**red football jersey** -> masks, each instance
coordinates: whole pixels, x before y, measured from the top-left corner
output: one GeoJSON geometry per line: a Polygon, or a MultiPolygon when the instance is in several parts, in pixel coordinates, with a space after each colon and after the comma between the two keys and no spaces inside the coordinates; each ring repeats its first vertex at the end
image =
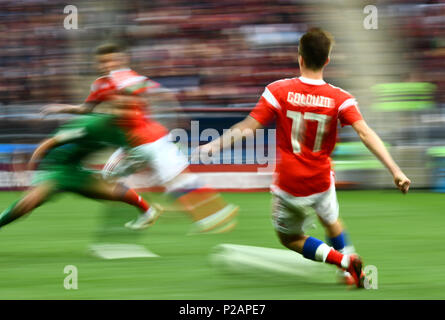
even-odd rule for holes
{"type": "Polygon", "coordinates": [[[351,94],[322,80],[315,80],[301,77],[297,78],[279,80],[268,85],[250,116],[259,121],[262,125],[266,125],[276,119],[277,156],[278,156],[273,185],[295,196],[305,196],[326,191],[331,185],[331,167],[330,156],[336,144],[338,119],[342,126],[350,125],[357,121],[362,119],[356,100],[351,94]]]}
{"type": "MultiPolygon", "coordinates": [[[[109,75],[96,79],[91,86],[91,93],[84,102],[102,102],[110,99],[111,95],[115,94],[138,95],[144,93],[148,93],[153,90],[160,87],[160,84],[153,81],[144,76],[142,76],[130,69],[122,69],[120,70],[112,71],[109,75]]],[[[134,111],[133,116],[129,117],[122,117],[116,123],[125,130],[131,146],[136,146],[153,142],[169,133],[163,125],[149,118],[149,109],[146,104],[142,104],[135,100],[133,103],[129,103],[127,107],[134,111]]]]}

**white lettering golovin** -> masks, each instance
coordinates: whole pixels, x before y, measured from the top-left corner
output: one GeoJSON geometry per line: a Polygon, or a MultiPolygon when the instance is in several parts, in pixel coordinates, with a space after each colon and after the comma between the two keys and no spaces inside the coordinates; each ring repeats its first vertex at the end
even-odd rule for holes
{"type": "Polygon", "coordinates": [[[301,93],[295,92],[288,92],[287,102],[288,102],[293,105],[298,106],[321,107],[329,108],[333,108],[335,105],[334,100],[330,98],[322,96],[316,96],[308,94],[306,95],[301,93]]]}

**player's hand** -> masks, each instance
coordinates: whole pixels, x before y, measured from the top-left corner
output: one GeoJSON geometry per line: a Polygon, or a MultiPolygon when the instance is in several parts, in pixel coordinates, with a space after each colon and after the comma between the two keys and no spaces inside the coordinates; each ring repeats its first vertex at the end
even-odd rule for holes
{"type": "Polygon", "coordinates": [[[62,113],[65,108],[65,105],[59,104],[47,104],[49,105],[45,105],[41,110],[41,114],[44,116],[50,115],[51,114],[62,113]]]}
{"type": "Polygon", "coordinates": [[[408,179],[404,173],[401,172],[394,175],[394,182],[397,187],[402,193],[406,194],[408,191],[411,183],[410,179],[408,179]]]}

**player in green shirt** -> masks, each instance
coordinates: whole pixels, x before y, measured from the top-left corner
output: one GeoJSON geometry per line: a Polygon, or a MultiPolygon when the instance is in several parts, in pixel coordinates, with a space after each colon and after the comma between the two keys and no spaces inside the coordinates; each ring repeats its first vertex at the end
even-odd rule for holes
{"type": "Polygon", "coordinates": [[[117,126],[113,125],[114,115],[90,114],[84,116],[80,116],[64,125],[51,137],[42,142],[35,151],[30,160],[30,166],[39,170],[34,177],[31,189],[19,200],[15,202],[0,214],[0,227],[5,225],[28,213],[50,199],[55,193],[64,191],[77,193],[90,198],[125,202],[138,208],[143,213],[149,210],[149,205],[135,191],[115,182],[105,181],[100,174],[83,166],[82,162],[88,156],[102,149],[110,146],[119,147],[126,146],[126,140],[125,135],[117,126]]]}

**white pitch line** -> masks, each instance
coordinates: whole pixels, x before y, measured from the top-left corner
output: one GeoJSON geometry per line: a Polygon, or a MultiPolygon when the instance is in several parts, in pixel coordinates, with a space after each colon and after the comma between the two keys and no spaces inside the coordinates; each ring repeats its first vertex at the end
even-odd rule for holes
{"type": "Polygon", "coordinates": [[[120,259],[137,258],[152,258],[160,256],[150,251],[143,246],[139,245],[131,244],[95,244],[91,245],[89,249],[92,254],[97,257],[108,260],[120,259]]]}

